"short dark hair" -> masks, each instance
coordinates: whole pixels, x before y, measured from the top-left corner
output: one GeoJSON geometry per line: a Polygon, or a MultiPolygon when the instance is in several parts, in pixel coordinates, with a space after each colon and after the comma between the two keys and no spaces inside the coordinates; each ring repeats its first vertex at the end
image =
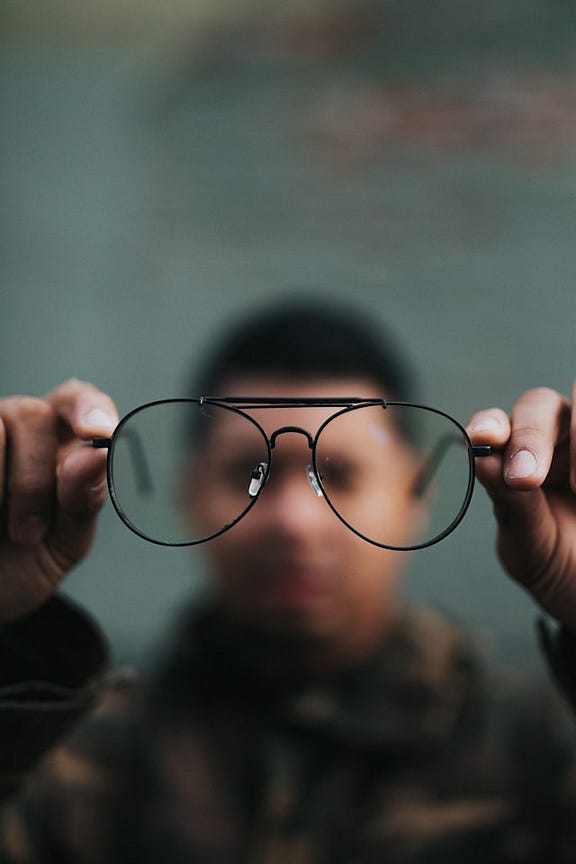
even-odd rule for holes
{"type": "Polygon", "coordinates": [[[409,401],[414,397],[414,376],[412,368],[389,331],[377,325],[371,316],[362,313],[353,305],[327,298],[289,298],[276,301],[236,321],[216,341],[216,346],[194,377],[191,389],[192,396],[224,395],[222,389],[230,378],[242,375],[269,375],[296,380],[320,378],[358,377],[374,383],[387,398],[409,401]]]}

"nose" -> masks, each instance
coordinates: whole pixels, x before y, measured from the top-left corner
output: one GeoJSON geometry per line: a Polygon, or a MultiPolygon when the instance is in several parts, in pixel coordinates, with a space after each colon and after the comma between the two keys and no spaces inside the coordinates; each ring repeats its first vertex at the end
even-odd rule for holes
{"type": "Polygon", "coordinates": [[[289,535],[309,535],[322,529],[326,522],[330,522],[332,515],[322,497],[321,489],[313,487],[306,465],[300,464],[296,470],[275,472],[273,465],[270,476],[253,513],[267,528],[273,528],[289,535]]]}
{"type": "MultiPolygon", "coordinates": [[[[311,531],[321,529],[326,520],[331,521],[332,514],[324,501],[322,501],[323,493],[310,463],[312,440],[308,433],[296,427],[285,427],[281,432],[299,433],[281,442],[281,446],[275,447],[268,478],[255,509],[259,511],[258,518],[269,527],[273,525],[276,529],[280,529],[285,533],[310,534],[311,531]]],[[[273,443],[276,445],[277,434],[273,443]]]]}

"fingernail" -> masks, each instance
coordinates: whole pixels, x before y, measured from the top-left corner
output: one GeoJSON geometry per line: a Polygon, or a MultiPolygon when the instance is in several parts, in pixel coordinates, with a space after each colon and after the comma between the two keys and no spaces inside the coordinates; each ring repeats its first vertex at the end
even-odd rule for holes
{"type": "Polygon", "coordinates": [[[521,479],[532,475],[537,470],[537,462],[536,458],[532,452],[527,450],[518,450],[512,457],[508,464],[506,471],[506,476],[511,479],[521,479]]]}
{"type": "Polygon", "coordinates": [[[99,408],[88,411],[83,417],[83,423],[93,431],[99,431],[112,432],[117,422],[116,418],[104,410],[99,408]]]}
{"type": "Polygon", "coordinates": [[[499,431],[502,427],[500,421],[496,418],[489,415],[485,415],[474,420],[468,427],[468,431],[473,433],[486,432],[492,432],[499,431]]]}
{"type": "Polygon", "coordinates": [[[34,545],[40,542],[44,537],[47,527],[46,521],[42,517],[36,516],[27,516],[15,520],[12,529],[12,537],[14,542],[25,545],[34,545]]]}

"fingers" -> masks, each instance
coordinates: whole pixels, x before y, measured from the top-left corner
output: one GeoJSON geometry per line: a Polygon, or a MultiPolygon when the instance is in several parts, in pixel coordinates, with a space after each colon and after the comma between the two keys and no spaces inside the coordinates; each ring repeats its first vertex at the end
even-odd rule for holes
{"type": "MultiPolygon", "coordinates": [[[[570,423],[575,424],[569,401],[558,393],[548,388],[536,388],[523,394],[516,402],[509,419],[501,409],[491,409],[475,414],[468,425],[468,431],[473,443],[490,444],[498,453],[498,458],[482,459],[477,461],[477,473],[481,481],[492,485],[497,480],[514,490],[531,490],[540,487],[549,476],[554,457],[569,440],[570,423]],[[495,470],[498,465],[499,477],[495,470]]],[[[575,434],[572,438],[571,448],[576,448],[575,434]]],[[[576,458],[572,458],[572,475],[576,464],[576,458]]]]}
{"type": "Polygon", "coordinates": [[[491,445],[492,447],[499,448],[506,444],[510,435],[510,421],[508,415],[502,410],[498,408],[494,408],[480,411],[473,415],[467,426],[467,431],[472,441],[476,444],[491,445]]]}
{"type": "Polygon", "coordinates": [[[73,514],[78,519],[93,516],[103,505],[106,495],[106,451],[83,447],[72,450],[62,463],[58,472],[58,502],[63,511],[73,514]]]}
{"type": "Polygon", "coordinates": [[[568,523],[559,519],[560,501],[566,501],[566,506],[572,510],[570,478],[576,463],[574,456],[574,412],[569,401],[549,388],[536,388],[525,393],[517,400],[509,417],[498,408],[479,412],[470,420],[468,431],[473,443],[492,444],[494,454],[476,460],[476,473],[492,500],[499,528],[498,547],[500,558],[511,575],[528,587],[540,600],[557,581],[559,552],[566,545],[562,536],[568,523]]]}
{"type": "Polygon", "coordinates": [[[99,434],[109,435],[117,422],[116,411],[110,398],[89,384],[73,380],[65,383],[42,399],[27,397],[11,397],[0,401],[0,506],[2,513],[2,524],[12,542],[25,545],[38,543],[45,537],[59,508],[66,508],[80,520],[96,511],[104,499],[104,477],[105,453],[82,447],[78,453],[78,441],[99,434]]]}
{"type": "Polygon", "coordinates": [[[86,555],[91,545],[96,530],[96,517],[106,498],[106,454],[104,450],[96,450],[86,447],[74,448],[65,459],[58,473],[57,496],[59,505],[54,508],[50,529],[45,539],[52,559],[56,560],[63,573],[67,571],[86,555]]]}
{"type": "Polygon", "coordinates": [[[53,390],[46,396],[46,400],[78,439],[85,440],[97,435],[109,436],[118,422],[118,415],[113,402],[108,395],[99,390],[90,383],[71,379],[53,390]]]}
{"type": "Polygon", "coordinates": [[[4,449],[7,455],[3,460],[4,483],[1,490],[3,511],[7,513],[9,534],[14,542],[26,544],[39,542],[46,530],[55,492],[55,475],[57,451],[57,431],[56,420],[52,411],[46,403],[38,399],[16,397],[2,401],[1,409],[4,449]]]}
{"type": "MultiPolygon", "coordinates": [[[[83,447],[66,451],[66,455],[58,467],[58,502],[63,512],[73,514],[77,523],[96,514],[106,499],[106,481],[105,476],[106,452],[83,447]]],[[[88,440],[97,435],[110,436],[118,422],[118,413],[111,398],[88,382],[71,379],[49,393],[47,399],[76,439],[88,440]]]]}
{"type": "Polygon", "coordinates": [[[520,397],[513,408],[511,434],[506,450],[504,465],[504,478],[511,487],[519,489],[532,489],[542,485],[548,476],[556,449],[567,441],[570,421],[570,403],[558,393],[548,388],[540,388],[526,392],[520,397]]]}

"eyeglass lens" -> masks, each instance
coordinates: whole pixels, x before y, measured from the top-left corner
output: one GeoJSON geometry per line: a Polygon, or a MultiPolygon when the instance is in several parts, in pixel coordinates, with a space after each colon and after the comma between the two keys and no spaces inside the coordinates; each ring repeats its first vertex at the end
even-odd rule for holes
{"type": "MultiPolygon", "coordinates": [[[[237,408],[185,400],[174,400],[149,404],[129,414],[115,431],[108,466],[113,502],[120,515],[132,530],[153,542],[171,545],[199,543],[224,532],[248,512],[269,483],[272,495],[275,453],[282,447],[282,436],[270,448],[269,435],[253,417],[237,408]]],[[[332,414],[318,430],[308,429],[315,437],[312,452],[302,465],[302,478],[314,479],[320,506],[329,506],[348,527],[371,543],[394,548],[414,548],[438,541],[458,523],[469,501],[473,479],[472,462],[466,434],[453,419],[430,408],[390,404],[386,405],[362,405],[332,414]],[[394,510],[402,503],[410,507],[410,529],[399,529],[394,510]]],[[[315,494],[308,484],[306,494],[315,494]]]]}

